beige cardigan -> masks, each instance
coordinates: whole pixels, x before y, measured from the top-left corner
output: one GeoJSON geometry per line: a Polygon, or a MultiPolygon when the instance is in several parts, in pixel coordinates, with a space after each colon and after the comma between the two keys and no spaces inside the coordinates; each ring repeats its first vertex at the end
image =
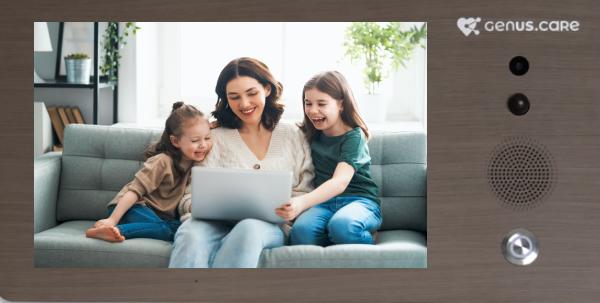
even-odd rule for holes
{"type": "MultiPolygon", "coordinates": [[[[273,131],[268,152],[263,160],[259,161],[242,140],[237,130],[220,127],[211,130],[211,135],[213,142],[213,147],[204,160],[193,165],[207,167],[237,168],[244,169],[253,169],[257,165],[266,170],[293,171],[292,197],[303,195],[313,190],[314,166],[313,168],[310,146],[303,133],[296,125],[285,123],[278,123],[273,131]]],[[[190,209],[191,199],[191,186],[187,185],[185,193],[179,204],[178,210],[181,216],[180,220],[183,222],[191,217],[190,209]]],[[[287,235],[291,229],[291,224],[278,224],[287,235]]]]}
{"type": "Polygon", "coordinates": [[[150,158],[145,162],[143,168],[137,172],[133,181],[127,184],[107,206],[116,205],[128,191],[132,191],[136,193],[139,199],[135,204],[149,207],[153,211],[162,219],[176,219],[176,211],[179,202],[184,194],[185,188],[191,172],[192,160],[181,160],[179,163],[186,173],[182,176],[178,176],[171,157],[163,153],[161,153],[150,158]]]}

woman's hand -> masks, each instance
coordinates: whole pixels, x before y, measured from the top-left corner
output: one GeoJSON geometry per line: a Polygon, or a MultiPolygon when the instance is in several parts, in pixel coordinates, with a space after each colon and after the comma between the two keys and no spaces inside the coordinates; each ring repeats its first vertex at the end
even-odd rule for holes
{"type": "Polygon", "coordinates": [[[94,225],[94,228],[98,228],[108,226],[108,227],[112,227],[116,226],[118,222],[114,222],[111,218],[107,218],[109,219],[105,219],[97,221],[94,225]]]}
{"type": "Polygon", "coordinates": [[[213,129],[218,127],[221,125],[217,122],[219,121],[214,120],[216,121],[214,121],[210,123],[210,128],[213,129]]]}
{"type": "Polygon", "coordinates": [[[295,197],[290,200],[290,203],[282,205],[282,207],[277,209],[276,210],[276,214],[282,218],[283,219],[289,221],[294,220],[304,209],[304,203],[301,197],[295,197]]]}

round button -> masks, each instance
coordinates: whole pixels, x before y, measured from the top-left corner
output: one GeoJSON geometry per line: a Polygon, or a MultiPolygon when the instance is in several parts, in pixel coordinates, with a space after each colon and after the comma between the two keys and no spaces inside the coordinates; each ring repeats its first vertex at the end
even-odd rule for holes
{"type": "Polygon", "coordinates": [[[509,98],[507,105],[509,109],[514,115],[518,115],[518,116],[526,114],[529,111],[530,107],[530,103],[527,97],[523,94],[517,93],[509,98]]]}
{"type": "Polygon", "coordinates": [[[534,234],[527,230],[522,228],[518,228],[509,232],[504,238],[502,242],[501,249],[507,261],[513,264],[522,266],[531,264],[536,259],[539,252],[539,244],[537,239],[534,234]]]}
{"type": "Polygon", "coordinates": [[[532,243],[530,239],[527,237],[522,235],[517,237],[514,241],[510,243],[510,250],[512,254],[516,257],[520,258],[524,258],[528,256],[532,251],[532,243]]]}
{"type": "Polygon", "coordinates": [[[258,169],[256,170],[260,169],[260,165],[259,164],[255,164],[257,165],[254,165],[254,169],[258,169]]]}

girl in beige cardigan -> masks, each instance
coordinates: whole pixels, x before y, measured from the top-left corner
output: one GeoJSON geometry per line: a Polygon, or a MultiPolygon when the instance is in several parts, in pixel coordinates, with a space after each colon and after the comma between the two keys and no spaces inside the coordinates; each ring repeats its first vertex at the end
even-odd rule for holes
{"type": "Polygon", "coordinates": [[[202,161],[210,150],[212,146],[208,122],[203,113],[193,106],[186,105],[182,102],[176,102],[169,117],[166,122],[165,129],[159,141],[142,154],[148,158],[142,169],[135,175],[135,179],[126,185],[108,205],[108,218],[96,222],[93,228],[86,232],[87,238],[95,238],[111,242],[121,242],[126,239],[139,238],[149,238],[167,241],[173,241],[174,235],[181,223],[177,220],[176,209],[181,198],[190,175],[191,168],[193,161],[202,161]]]}

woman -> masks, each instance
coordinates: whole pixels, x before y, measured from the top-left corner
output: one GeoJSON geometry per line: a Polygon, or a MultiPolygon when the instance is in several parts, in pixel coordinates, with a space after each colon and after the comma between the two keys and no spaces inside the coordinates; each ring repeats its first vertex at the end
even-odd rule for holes
{"type": "MultiPolygon", "coordinates": [[[[282,84],[276,81],[265,64],[257,60],[249,58],[239,58],[230,62],[221,72],[216,87],[218,98],[215,110],[212,114],[220,126],[212,130],[213,148],[204,161],[198,164],[202,166],[247,169],[258,169],[292,171],[294,176],[292,192],[293,198],[312,191],[312,180],[314,176],[310,147],[302,131],[296,125],[279,123],[283,110],[283,104],[278,103],[283,91],[282,84]]],[[[174,268],[203,268],[216,267],[239,268],[252,268],[257,267],[262,249],[282,246],[291,229],[291,225],[283,224],[275,224],[254,219],[246,219],[238,222],[207,220],[200,220],[191,218],[184,221],[175,236],[169,267],[174,268]]],[[[182,201],[180,214],[189,212],[190,189],[189,184],[182,201]]]]}

